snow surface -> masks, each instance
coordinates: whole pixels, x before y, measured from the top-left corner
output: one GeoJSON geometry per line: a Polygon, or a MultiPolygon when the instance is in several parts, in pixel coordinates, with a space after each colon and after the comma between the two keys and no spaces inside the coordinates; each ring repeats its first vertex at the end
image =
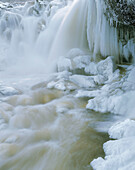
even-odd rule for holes
{"type": "Polygon", "coordinates": [[[103,147],[106,155],[105,158],[106,159],[100,158],[96,158],[98,159],[93,160],[91,164],[94,169],[99,170],[109,170],[107,169],[116,170],[125,170],[129,169],[134,170],[135,168],[135,141],[135,121],[127,119],[123,122],[120,122],[114,125],[109,129],[109,132],[110,138],[118,139],[116,140],[111,140],[105,143],[103,147]]]}

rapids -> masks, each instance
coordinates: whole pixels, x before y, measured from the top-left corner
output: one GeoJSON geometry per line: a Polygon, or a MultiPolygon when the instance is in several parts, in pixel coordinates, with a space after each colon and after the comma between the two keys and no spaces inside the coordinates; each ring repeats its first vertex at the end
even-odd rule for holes
{"type": "MultiPolygon", "coordinates": [[[[105,156],[102,148],[103,143],[108,139],[108,135],[104,132],[98,132],[94,126],[94,122],[102,122],[106,125],[109,115],[102,116],[95,113],[91,111],[86,111],[85,107],[88,100],[83,99],[79,99],[75,98],[73,94],[54,89],[47,89],[45,86],[46,82],[40,83],[31,87],[31,91],[29,88],[24,90],[17,88],[18,94],[13,95],[11,90],[11,96],[6,96],[1,98],[0,109],[0,144],[0,169],[3,170],[10,169],[19,170],[38,170],[36,169],[44,170],[77,170],[90,169],[89,165],[91,161],[99,156],[105,156]]],[[[23,87],[23,82],[26,86],[27,82],[30,85],[32,78],[26,80],[22,78],[21,80],[20,87],[23,87]]],[[[39,80],[43,79],[41,76],[39,80]]],[[[6,88],[6,93],[8,90],[6,88]]],[[[13,80],[13,84],[15,83],[13,80]]],[[[35,85],[35,79],[34,82],[35,85]]]]}

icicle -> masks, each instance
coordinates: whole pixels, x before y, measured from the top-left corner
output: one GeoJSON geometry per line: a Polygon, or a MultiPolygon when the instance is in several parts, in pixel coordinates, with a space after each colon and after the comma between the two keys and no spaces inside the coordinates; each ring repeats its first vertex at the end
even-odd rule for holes
{"type": "Polygon", "coordinates": [[[110,55],[115,57],[115,59],[118,63],[125,59],[128,61],[130,57],[130,56],[135,57],[134,52],[134,50],[128,50],[134,48],[133,41],[130,41],[130,43],[128,43],[130,36],[133,37],[135,37],[135,35],[131,35],[133,34],[130,29],[129,31],[128,28],[126,32],[124,27],[122,28],[118,26],[118,24],[117,20],[115,21],[111,18],[109,19],[104,15],[106,9],[104,1],[100,0],[90,0],[88,6],[88,11],[87,30],[87,37],[90,51],[94,53],[94,57],[95,56],[98,54],[102,56],[103,57],[109,56],[110,55]],[[126,45],[119,42],[121,41],[128,44],[128,45],[124,46],[126,45]],[[113,22],[115,22],[115,27],[113,22]]]}

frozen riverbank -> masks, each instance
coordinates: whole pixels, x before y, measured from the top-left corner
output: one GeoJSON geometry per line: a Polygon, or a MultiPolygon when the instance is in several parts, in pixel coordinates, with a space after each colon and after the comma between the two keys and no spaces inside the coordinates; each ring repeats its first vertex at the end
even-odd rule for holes
{"type": "Polygon", "coordinates": [[[123,121],[112,126],[109,130],[109,135],[111,139],[118,139],[116,140],[111,140],[104,144],[104,150],[106,155],[105,159],[101,158],[95,159],[91,164],[94,169],[101,170],[106,170],[111,169],[115,170],[120,169],[134,169],[134,161],[135,163],[134,154],[134,136],[135,132],[134,128],[135,124],[135,114],[134,116],[135,108],[134,102],[135,100],[135,79],[134,77],[135,73],[135,69],[134,65],[115,65],[112,57],[108,57],[107,59],[103,60],[98,63],[93,62],[89,63],[87,61],[90,56],[85,56],[80,55],[74,56],[72,51],[71,55],[67,56],[67,59],[63,58],[58,65],[59,70],[65,69],[68,70],[72,70],[72,72],[78,72],[82,70],[84,75],[74,75],[69,78],[77,85],[83,88],[74,95],[78,98],[85,98],[83,97],[89,98],[86,108],[97,112],[102,115],[103,114],[109,112],[118,116],[121,116],[116,120],[123,121]],[[65,63],[65,67],[63,69],[63,65],[60,63],[65,63]]]}

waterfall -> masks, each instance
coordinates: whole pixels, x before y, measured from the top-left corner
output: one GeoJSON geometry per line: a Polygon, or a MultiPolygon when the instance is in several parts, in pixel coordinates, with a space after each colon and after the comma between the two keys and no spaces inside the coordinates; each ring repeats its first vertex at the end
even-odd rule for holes
{"type": "MultiPolygon", "coordinates": [[[[78,48],[84,51],[91,52],[95,61],[98,58],[104,58],[108,56],[114,56],[117,63],[122,62],[124,57],[128,61],[131,56],[135,56],[135,50],[134,39],[131,39],[123,44],[124,38],[124,34],[122,34],[122,29],[117,28],[117,26],[114,27],[112,20],[108,20],[105,14],[106,6],[103,0],[74,0],[73,2],[69,1],[41,1],[43,3],[39,4],[36,0],[34,5],[30,2],[25,4],[25,6],[18,9],[7,9],[9,10],[1,13],[2,16],[0,22],[1,27],[0,32],[2,39],[7,39],[10,43],[7,54],[8,55],[7,60],[8,65],[13,65],[17,62],[20,62],[22,67],[24,67],[23,64],[28,66],[33,65],[34,68],[39,66],[39,71],[41,67],[46,71],[51,70],[55,70],[57,61],[60,56],[65,56],[68,51],[74,48],[78,48]],[[21,8],[21,12],[19,11],[21,8]]],[[[128,34],[130,38],[130,32],[127,31],[127,36],[128,34]]]]}
{"type": "Polygon", "coordinates": [[[70,49],[74,48],[87,49],[87,45],[86,28],[87,16],[88,0],[75,0],[65,16],[62,21],[60,26],[59,27],[56,35],[52,44],[51,49],[49,55],[49,59],[54,60],[58,57],[62,55],[65,55],[70,49]]]}

